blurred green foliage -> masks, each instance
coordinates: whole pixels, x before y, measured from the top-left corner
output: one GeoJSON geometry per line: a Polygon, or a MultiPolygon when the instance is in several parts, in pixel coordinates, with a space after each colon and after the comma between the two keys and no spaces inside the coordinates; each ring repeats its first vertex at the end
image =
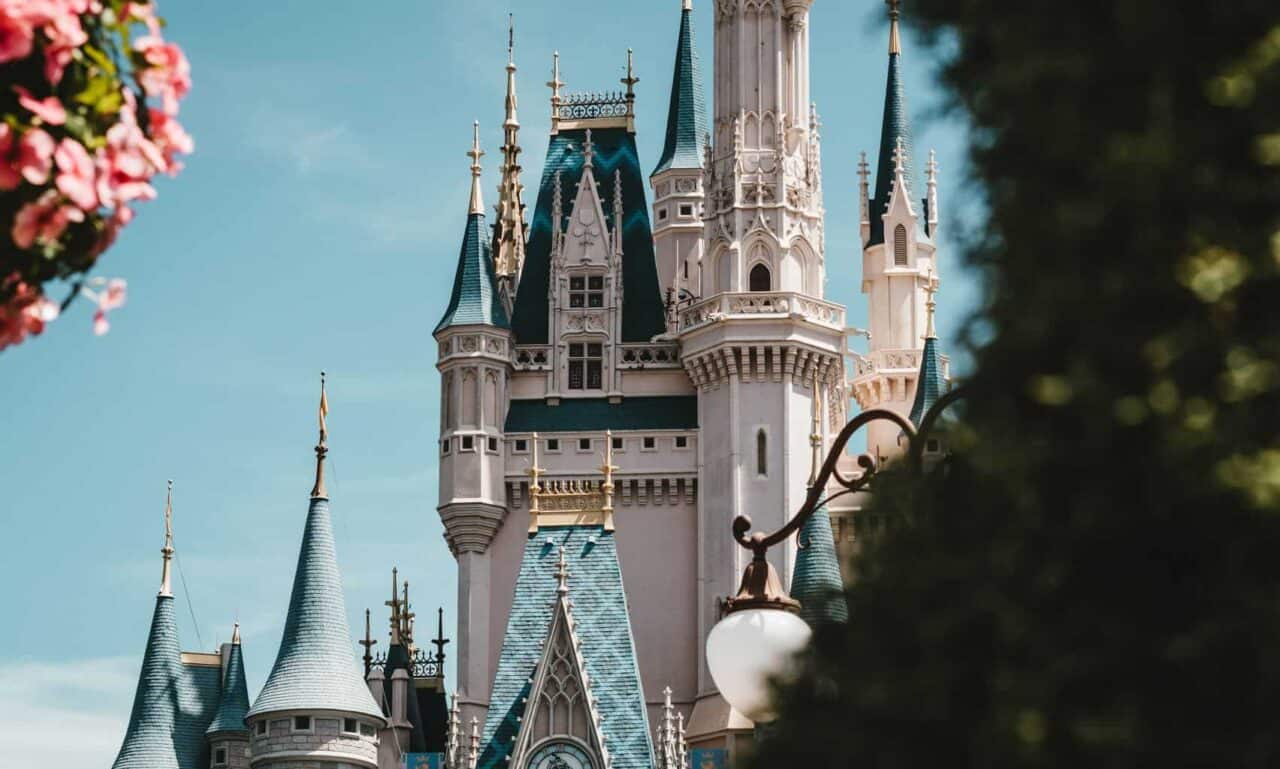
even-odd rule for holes
{"type": "Polygon", "coordinates": [[[957,114],[971,123],[973,190],[986,196],[987,220],[977,224],[963,259],[983,276],[987,297],[974,322],[985,331],[949,463],[920,482],[886,472],[870,513],[893,523],[864,537],[849,592],[850,624],[818,632],[797,680],[778,689],[782,717],[760,736],[755,767],[894,769],[906,767],[1275,767],[1280,762],[1280,4],[1273,0],[1202,3],[1132,0],[1009,3],[992,0],[912,0],[903,14],[945,57],[941,74],[957,114]]]}

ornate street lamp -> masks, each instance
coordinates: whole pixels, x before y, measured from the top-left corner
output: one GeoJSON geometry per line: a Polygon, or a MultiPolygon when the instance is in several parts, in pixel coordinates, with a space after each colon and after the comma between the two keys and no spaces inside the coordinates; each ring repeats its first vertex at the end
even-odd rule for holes
{"type": "Polygon", "coordinates": [[[736,516],[732,526],[734,539],[754,555],[743,575],[738,595],[725,601],[725,615],[709,634],[707,641],[708,668],[718,689],[733,708],[757,723],[774,719],[768,683],[770,677],[784,671],[791,657],[806,645],[813,631],[797,615],[800,603],[786,594],[766,555],[769,548],[797,532],[822,504],[865,488],[877,471],[875,460],[865,453],[856,460],[863,473],[851,478],[843,476],[836,467],[850,438],[861,428],[877,420],[887,420],[900,426],[908,441],[907,461],[913,475],[923,472],[924,435],[929,434],[943,411],[964,395],[964,388],[956,388],[939,399],[923,418],[919,432],[906,418],[884,409],[865,411],[846,424],[838,435],[797,514],[781,528],[771,534],[751,533],[751,519],[745,515],[736,516]],[[832,477],[843,489],[828,497],[823,496],[832,477]]]}

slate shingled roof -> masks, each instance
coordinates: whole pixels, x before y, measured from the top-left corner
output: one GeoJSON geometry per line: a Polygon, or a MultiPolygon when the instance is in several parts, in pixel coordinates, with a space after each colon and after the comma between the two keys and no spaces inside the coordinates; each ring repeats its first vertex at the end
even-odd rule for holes
{"type": "Polygon", "coordinates": [[[506,432],[537,432],[546,433],[591,430],[635,430],[694,429],[698,428],[697,396],[651,396],[626,398],[621,403],[611,404],[607,398],[565,399],[557,406],[548,405],[545,400],[512,400],[510,404],[504,428],[506,432]]]}
{"type": "Polygon", "coordinates": [[[113,769],[206,769],[208,753],[204,739],[204,732],[217,705],[220,686],[220,670],[213,667],[182,666],[172,596],[158,596],[141,669],[133,707],[123,743],[113,765],[113,769]]]}
{"type": "Polygon", "coordinates": [[[848,622],[848,608],[843,593],[843,585],[828,508],[822,504],[802,526],[799,536],[802,547],[797,554],[791,584],[790,595],[801,603],[800,617],[812,627],[831,622],[848,622]]]}
{"type": "Polygon", "coordinates": [[[528,539],[525,547],[494,683],[483,734],[479,769],[509,769],[506,760],[519,729],[531,680],[540,656],[557,598],[557,565],[560,546],[564,547],[570,573],[568,585],[585,665],[604,720],[602,729],[614,769],[652,769],[653,752],[623,584],[613,533],[598,526],[545,527],[528,539]]]}
{"type": "Polygon", "coordinates": [[[492,249],[483,213],[468,214],[448,309],[435,329],[435,333],[452,326],[479,324],[508,328],[510,323],[496,287],[492,249]]]}
{"type": "Polygon", "coordinates": [[[341,579],[337,565],[328,498],[312,498],[303,535],[286,623],[278,654],[268,679],[249,712],[248,718],[264,713],[292,710],[324,710],[366,715],[383,721],[383,715],[373,698],[358,668],[349,629],[341,579]]]}
{"type": "Polygon", "coordinates": [[[909,192],[914,194],[919,188],[915,181],[912,160],[912,135],[903,80],[901,72],[901,53],[890,53],[886,86],[886,92],[879,151],[878,155],[874,196],[870,202],[871,231],[868,246],[885,242],[882,217],[889,203],[895,175],[894,155],[898,140],[902,139],[904,149],[903,162],[909,192]]]}
{"type": "MultiPolygon", "coordinates": [[[[601,187],[601,198],[607,222],[614,222],[612,188],[615,171],[621,171],[623,191],[623,279],[622,342],[647,342],[666,330],[665,309],[658,281],[652,234],[645,194],[646,180],[640,168],[634,135],[624,128],[604,128],[591,131],[594,148],[594,173],[601,187]]],[[[549,332],[549,288],[552,236],[552,203],[555,175],[559,171],[564,198],[571,201],[582,174],[585,130],[561,130],[550,139],[515,303],[511,325],[518,344],[547,344],[549,332]]]]}
{"type": "Polygon", "coordinates": [[[920,369],[913,404],[908,418],[918,430],[926,413],[946,391],[946,383],[943,377],[943,371],[936,337],[931,336],[926,338],[922,352],[920,369]]]}
{"type": "Polygon", "coordinates": [[[207,734],[226,733],[242,733],[247,734],[248,730],[245,720],[250,705],[245,676],[242,649],[240,643],[232,643],[222,682],[223,695],[220,700],[217,712],[207,730],[207,734]]]}
{"type": "Polygon", "coordinates": [[[708,128],[704,90],[697,53],[693,42],[692,9],[687,7],[682,10],[681,23],[676,52],[667,128],[663,153],[653,175],[673,168],[682,169],[701,169],[708,128]]]}

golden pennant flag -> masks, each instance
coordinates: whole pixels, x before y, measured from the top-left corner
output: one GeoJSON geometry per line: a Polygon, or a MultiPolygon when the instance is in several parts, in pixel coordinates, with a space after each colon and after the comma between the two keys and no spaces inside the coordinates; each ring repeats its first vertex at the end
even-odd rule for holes
{"type": "Polygon", "coordinates": [[[322,388],[319,409],[320,442],[324,444],[327,438],[327,432],[326,417],[329,411],[325,386],[325,379],[323,371],[322,373],[322,388]]]}

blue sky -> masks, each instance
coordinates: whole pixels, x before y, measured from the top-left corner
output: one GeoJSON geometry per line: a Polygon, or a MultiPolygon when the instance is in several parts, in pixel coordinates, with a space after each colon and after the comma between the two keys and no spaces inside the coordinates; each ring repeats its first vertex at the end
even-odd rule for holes
{"type": "MultiPolygon", "coordinates": [[[[399,565],[422,618],[443,604],[452,634],[455,571],[436,512],[435,451],[438,387],[430,332],[445,306],[466,213],[471,122],[481,120],[487,201],[494,203],[509,11],[515,12],[526,184],[536,186],[546,145],[551,52],[558,48],[568,91],[618,89],[628,46],[635,48],[638,77],[638,141],[644,164],[656,163],[665,119],[680,0],[500,0],[347,3],[164,0],[169,36],[186,47],[196,83],[181,116],[198,147],[180,178],[165,181],[100,267],[99,275],[127,277],[131,296],[104,339],[91,336],[88,305],[76,306],[42,337],[0,354],[0,518],[7,545],[0,569],[0,741],[13,764],[88,769],[109,765],[123,734],[159,577],[165,479],[174,478],[179,618],[184,649],[212,648],[242,622],[251,694],[266,679],[281,631],[312,477],[318,371],[329,371],[331,454],[329,487],[353,633],[371,606],[381,634],[390,568],[399,565]]],[[[813,12],[813,92],[823,120],[829,298],[849,304],[851,324],[866,318],[858,284],[856,153],[877,148],[888,37],[881,0],[817,0],[813,12]]],[[[919,160],[938,149],[944,234],[939,326],[945,342],[977,300],[975,285],[960,274],[954,237],[963,227],[963,129],[938,115],[931,59],[907,36],[905,62],[919,160]]],[[[696,0],[698,42],[708,83],[712,44],[711,1],[696,0]]]]}

